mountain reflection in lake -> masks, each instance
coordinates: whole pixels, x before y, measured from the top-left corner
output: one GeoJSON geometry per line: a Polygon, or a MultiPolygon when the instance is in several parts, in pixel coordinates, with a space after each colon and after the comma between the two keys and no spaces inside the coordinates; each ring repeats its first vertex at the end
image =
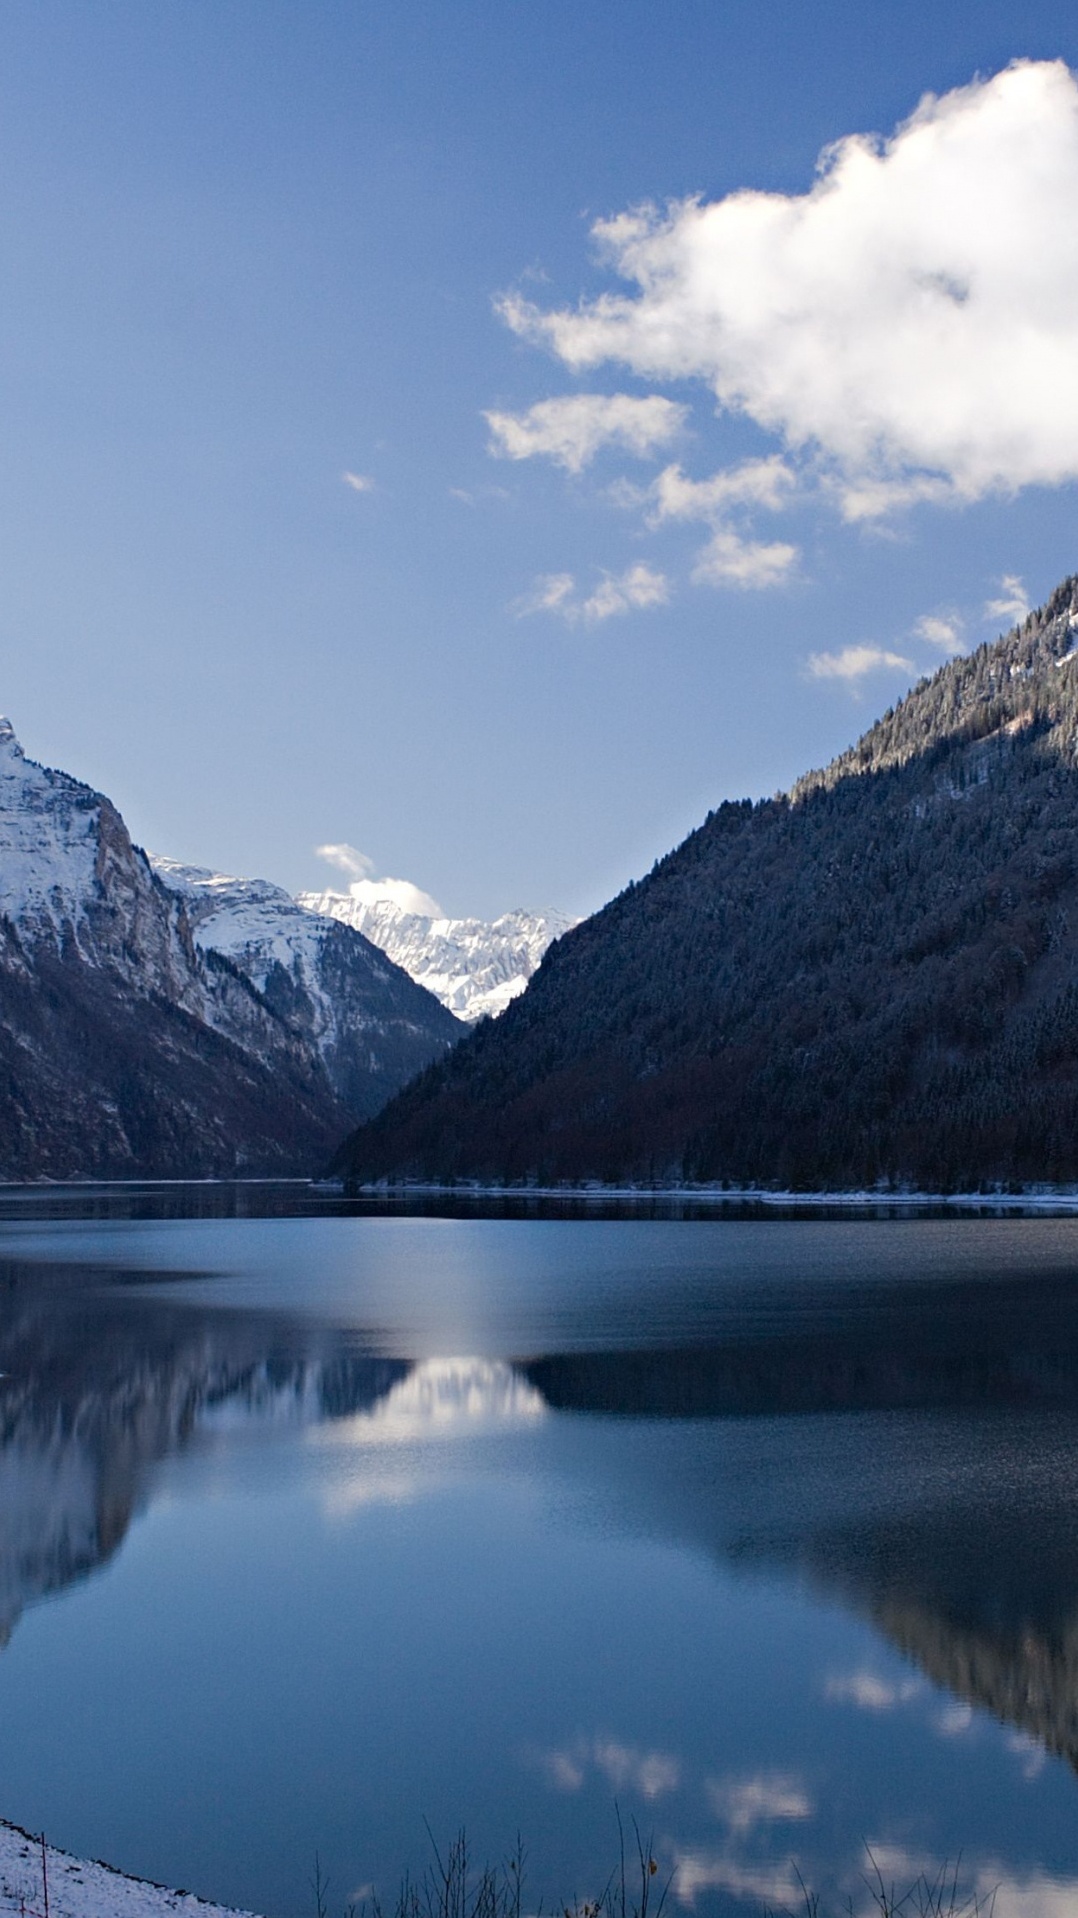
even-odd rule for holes
{"type": "Polygon", "coordinates": [[[478,1852],[503,1852],[523,1833],[536,1901],[595,1892],[617,1855],[616,1805],[653,1838],[676,1911],[798,1902],[798,1871],[834,1905],[864,1906],[864,1845],[897,1882],[960,1853],[969,1886],[997,1893],[998,1918],[1078,1907],[1078,1224],[1053,1220],[701,1223],[321,1218],[37,1219],[31,1210],[0,1227],[0,1814],[129,1868],[285,1917],[307,1911],[314,1850],[332,1875],[331,1906],[425,1864],[424,1818],[440,1836],[467,1822],[478,1852]]]}

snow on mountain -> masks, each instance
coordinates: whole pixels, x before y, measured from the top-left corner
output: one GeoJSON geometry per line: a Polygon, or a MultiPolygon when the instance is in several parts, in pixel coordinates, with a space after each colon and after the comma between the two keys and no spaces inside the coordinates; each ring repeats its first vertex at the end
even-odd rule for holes
{"type": "Polygon", "coordinates": [[[137,846],[110,800],[67,774],[26,758],[7,719],[0,722],[0,1177],[224,1176],[318,1171],[350,1123],[368,1116],[459,1035],[461,1027],[443,1007],[357,933],[332,919],[314,920],[277,887],[173,870],[168,885],[137,846]]]}
{"type": "Polygon", "coordinates": [[[456,919],[408,910],[399,897],[404,882],[357,880],[346,893],[331,891],[298,893],[297,904],[313,914],[332,917],[362,933],[433,994],[460,1019],[473,1023],[486,1016],[497,1017],[528,983],[549,945],[577,922],[556,912],[534,913],[514,909],[490,923],[477,919],[456,919]]]}
{"type": "Polygon", "coordinates": [[[94,891],[98,845],[96,833],[101,803],[99,796],[61,773],[52,772],[26,759],[9,720],[0,718],[0,911],[33,933],[44,933],[55,940],[77,932],[94,891]]]}
{"type": "Polygon", "coordinates": [[[8,721],[0,733],[0,1177],[194,1175],[317,1168],[350,1109],[336,1095],[320,1061],[233,964],[197,950],[182,899],[161,885],[109,799],[64,772],[46,769],[25,756],[8,721]]]}
{"type": "Polygon", "coordinates": [[[460,1036],[460,1027],[437,1001],[371,941],[333,915],[319,915],[303,908],[284,889],[264,880],[239,878],[185,865],[160,855],[149,855],[158,879],[182,898],[199,950],[224,956],[248,978],[268,1004],[315,1048],[339,1097],[362,1117],[375,1112],[388,1096],[460,1036]]]}

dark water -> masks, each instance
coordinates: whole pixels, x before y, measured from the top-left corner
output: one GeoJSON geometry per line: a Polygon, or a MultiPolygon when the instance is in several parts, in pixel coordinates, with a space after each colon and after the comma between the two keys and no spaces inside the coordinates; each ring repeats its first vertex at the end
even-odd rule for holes
{"type": "Polygon", "coordinates": [[[0,1814],[125,1868],[287,1918],[310,1911],[314,1851],[329,1874],[331,1913],[372,1883],[392,1897],[401,1871],[466,1822],[477,1852],[502,1856],[520,1832],[530,1853],[530,1897],[546,1906],[600,1889],[618,1852],[615,1804],[654,1844],[674,1912],[799,1902],[798,1872],[835,1908],[864,1905],[865,1844],[896,1884],[960,1855],[967,1885],[996,1895],[996,1917],[1061,1918],[1078,1906],[1078,1222],[1063,1219],[725,1220],[380,1218],[263,1197],[222,1218],[204,1192],[138,1200],[5,1199],[0,1214],[0,1814]]]}

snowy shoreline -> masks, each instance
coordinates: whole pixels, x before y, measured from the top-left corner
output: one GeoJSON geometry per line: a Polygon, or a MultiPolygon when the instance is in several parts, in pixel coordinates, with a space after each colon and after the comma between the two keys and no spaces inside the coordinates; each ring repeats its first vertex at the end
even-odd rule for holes
{"type": "Polygon", "coordinates": [[[25,1914],[25,1918],[44,1918],[46,1877],[48,1918],[167,1918],[257,1918],[257,1914],[213,1903],[186,1891],[173,1889],[124,1873],[100,1861],[85,1860],[46,1843],[43,1862],[42,1839],[0,1819],[0,1911],[25,1914]]]}
{"type": "MultiPolygon", "coordinates": [[[[963,1210],[1055,1210],[1065,1214],[1078,1212],[1078,1186],[1056,1187],[1038,1184],[1018,1191],[958,1192],[886,1191],[867,1189],[798,1191],[789,1189],[679,1185],[500,1185],[465,1182],[450,1183],[381,1181],[340,1187],[348,1196],[383,1199],[453,1198],[467,1200],[555,1201],[570,1204],[604,1203],[647,1204],[658,1202],[736,1208],[748,1205],[782,1209],[876,1209],[920,1211],[939,1208],[963,1210]]],[[[335,1182],[319,1182],[324,1188],[335,1182]]]]}

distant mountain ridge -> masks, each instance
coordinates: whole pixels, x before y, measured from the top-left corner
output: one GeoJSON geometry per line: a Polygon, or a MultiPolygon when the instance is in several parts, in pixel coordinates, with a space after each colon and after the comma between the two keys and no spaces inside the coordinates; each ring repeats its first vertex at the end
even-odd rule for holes
{"type": "Polygon", "coordinates": [[[357,886],[350,892],[300,892],[296,901],[309,911],[333,917],[359,931],[438,998],[458,1018],[472,1024],[485,1017],[497,1018],[525,988],[550,944],[577,922],[555,912],[533,913],[517,908],[489,923],[475,918],[455,919],[410,911],[388,898],[369,900],[363,894],[369,889],[357,886]]]}
{"type": "Polygon", "coordinates": [[[357,930],[299,905],[284,889],[264,880],[237,878],[150,854],[150,864],[163,883],[182,897],[199,951],[225,956],[249,979],[271,1008],[314,1047],[337,1097],[358,1117],[372,1116],[390,1095],[460,1036],[463,1029],[435,998],[357,930]]]}
{"type": "Polygon", "coordinates": [[[163,884],[110,801],[75,778],[26,759],[8,720],[0,721],[0,1174],[2,1178],[176,1176],[308,1173],[320,1168],[345,1129],[449,1042],[459,1029],[442,1007],[357,935],[326,921],[320,936],[323,948],[350,947],[340,964],[343,984],[354,999],[360,972],[368,978],[369,1032],[369,1096],[353,1096],[341,1073],[334,1079],[311,1030],[274,977],[265,992],[229,953],[197,942],[184,896],[163,884]]]}
{"type": "Polygon", "coordinates": [[[881,718],[856,746],[776,800],[725,803],[646,877],[552,946],[524,995],[406,1090],[338,1155],[337,1168],[352,1179],[728,1181],[823,1188],[894,1181],[929,1189],[983,1182],[1078,1179],[1078,581],[1072,577],[1012,633],[946,665],[881,718]]]}

